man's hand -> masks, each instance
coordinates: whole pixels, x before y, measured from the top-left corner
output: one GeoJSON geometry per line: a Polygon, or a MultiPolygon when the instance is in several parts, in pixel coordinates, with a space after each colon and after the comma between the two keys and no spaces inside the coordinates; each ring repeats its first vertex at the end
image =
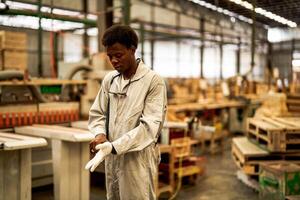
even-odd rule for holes
{"type": "Polygon", "coordinates": [[[101,144],[107,141],[106,135],[104,134],[99,134],[94,138],[96,139],[94,139],[89,143],[90,151],[92,154],[94,156],[96,152],[97,151],[95,147],[97,146],[95,145],[101,144]]]}
{"type": "Polygon", "coordinates": [[[108,155],[112,152],[112,144],[109,142],[105,142],[101,144],[99,144],[96,146],[96,150],[98,150],[98,151],[94,157],[93,159],[92,159],[86,164],[85,169],[90,171],[93,172],[96,168],[105,158],[108,155]]]}

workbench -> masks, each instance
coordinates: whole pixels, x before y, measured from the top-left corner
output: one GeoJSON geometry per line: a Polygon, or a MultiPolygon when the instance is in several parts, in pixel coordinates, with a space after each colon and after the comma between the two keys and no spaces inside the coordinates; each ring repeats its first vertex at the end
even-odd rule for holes
{"type": "Polygon", "coordinates": [[[31,176],[32,172],[31,167],[31,149],[37,147],[44,146],[48,145],[47,144],[46,140],[42,138],[31,137],[12,133],[2,133],[1,131],[0,136],[0,200],[31,200],[31,176]]]}
{"type": "Polygon", "coordinates": [[[196,111],[210,110],[215,109],[220,109],[236,107],[243,107],[247,105],[243,102],[232,100],[225,100],[223,101],[222,101],[210,103],[204,102],[206,103],[190,103],[175,105],[170,105],[168,106],[168,110],[176,112],[196,111]]]}
{"type": "Polygon", "coordinates": [[[50,139],[52,144],[53,173],[54,177],[54,195],[56,200],[65,200],[69,199],[76,200],[89,200],[90,180],[90,172],[84,169],[86,163],[90,160],[89,143],[94,137],[89,131],[66,127],[50,125],[34,125],[32,126],[15,127],[15,133],[44,137],[50,139]]]}

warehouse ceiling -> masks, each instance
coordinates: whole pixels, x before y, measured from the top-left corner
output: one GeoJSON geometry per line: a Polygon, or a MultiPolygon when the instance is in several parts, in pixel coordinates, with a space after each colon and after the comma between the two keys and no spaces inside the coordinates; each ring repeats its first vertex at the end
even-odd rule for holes
{"type": "MultiPolygon", "coordinates": [[[[261,8],[274,14],[294,22],[299,26],[300,24],[300,1],[298,0],[248,0],[249,3],[253,4],[257,8],[261,8]]],[[[222,8],[237,14],[241,15],[250,19],[252,19],[252,10],[246,8],[241,5],[235,3],[234,0],[203,0],[206,2],[222,8]]],[[[287,26],[282,23],[278,22],[260,14],[256,14],[256,21],[260,22],[260,23],[268,25],[271,27],[280,27],[287,26]]]]}

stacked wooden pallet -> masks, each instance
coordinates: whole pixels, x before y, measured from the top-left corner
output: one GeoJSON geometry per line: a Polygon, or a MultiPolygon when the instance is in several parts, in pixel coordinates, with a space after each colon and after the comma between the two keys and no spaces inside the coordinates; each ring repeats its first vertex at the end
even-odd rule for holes
{"type": "MultiPolygon", "coordinates": [[[[298,166],[300,165],[300,118],[277,118],[273,117],[271,118],[263,117],[261,118],[249,118],[247,124],[247,137],[234,138],[232,144],[232,156],[236,164],[241,170],[245,174],[249,177],[258,180],[259,175],[259,186],[260,194],[266,195],[270,193],[269,186],[274,187],[274,191],[278,192],[279,191],[284,195],[282,196],[289,195],[284,193],[281,187],[260,181],[266,176],[263,172],[263,166],[281,166],[281,162],[284,162],[287,166],[291,165],[298,166]],[[268,187],[264,187],[264,183],[268,185],[268,187]],[[269,188],[267,190],[263,188],[269,188]]],[[[276,180],[279,181],[278,176],[276,180]]],[[[295,193],[294,195],[299,193],[295,193]]]]}
{"type": "Polygon", "coordinates": [[[270,118],[264,117],[259,119],[249,118],[247,125],[247,136],[261,147],[266,149],[272,152],[280,152],[284,153],[295,152],[300,152],[300,118],[270,118]]]}
{"type": "Polygon", "coordinates": [[[2,70],[12,69],[24,71],[27,70],[27,64],[28,56],[26,51],[27,45],[27,37],[25,33],[16,32],[2,31],[0,33],[0,65],[2,70]]]}
{"type": "Polygon", "coordinates": [[[232,144],[232,156],[234,160],[237,165],[244,173],[248,175],[257,177],[259,173],[259,165],[262,163],[283,160],[288,161],[292,163],[300,164],[300,123],[299,125],[300,118],[261,118],[257,119],[253,118],[249,118],[247,125],[247,137],[238,138],[234,138],[232,144]]]}
{"type": "Polygon", "coordinates": [[[262,163],[283,160],[298,164],[300,164],[300,153],[294,152],[296,153],[281,154],[283,153],[271,153],[266,150],[261,148],[255,144],[251,142],[248,138],[244,137],[237,137],[239,138],[234,138],[232,142],[232,155],[233,159],[238,167],[246,174],[252,177],[257,178],[258,178],[259,172],[259,165],[262,163]]]}
{"type": "Polygon", "coordinates": [[[288,96],[287,94],[287,99],[286,103],[288,108],[288,111],[294,114],[300,114],[300,94],[289,94],[288,96]]]}

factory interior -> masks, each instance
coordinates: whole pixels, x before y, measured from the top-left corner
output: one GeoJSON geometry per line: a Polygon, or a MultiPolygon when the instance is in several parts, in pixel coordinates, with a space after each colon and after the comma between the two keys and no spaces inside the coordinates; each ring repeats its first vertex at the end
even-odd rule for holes
{"type": "MultiPolygon", "coordinates": [[[[106,29],[117,24],[130,26],[138,36],[138,44],[135,54],[150,69],[160,76],[165,85],[167,102],[166,113],[155,145],[159,150],[159,161],[156,166],[154,181],[155,199],[176,200],[300,200],[300,28],[300,1],[296,0],[17,0],[1,0],[0,5],[0,177],[0,200],[75,200],[136,199],[129,194],[115,198],[108,197],[106,178],[108,159],[100,163],[93,173],[87,170],[86,165],[93,156],[90,150],[90,143],[96,136],[89,129],[90,110],[106,76],[115,70],[110,58],[106,53],[107,49],[101,42],[106,29]]],[[[133,187],[129,176],[128,183],[118,187],[133,187]]],[[[144,118],[140,117],[136,124],[143,123],[144,118]]],[[[116,148],[112,145],[112,155],[116,148]]]]}

